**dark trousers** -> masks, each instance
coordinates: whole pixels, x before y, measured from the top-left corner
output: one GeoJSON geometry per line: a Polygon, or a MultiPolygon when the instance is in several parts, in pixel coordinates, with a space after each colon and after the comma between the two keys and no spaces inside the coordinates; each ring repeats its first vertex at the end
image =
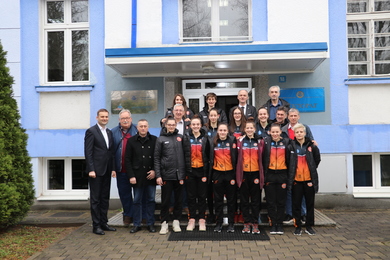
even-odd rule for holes
{"type": "Polygon", "coordinates": [[[203,167],[199,168],[192,168],[192,172],[187,173],[186,184],[189,213],[189,218],[195,218],[197,209],[198,211],[200,219],[204,219],[207,206],[206,202],[208,181],[206,177],[204,177],[204,172],[203,167]]]}
{"type": "Polygon", "coordinates": [[[314,226],[314,210],[315,192],[314,187],[311,181],[307,181],[305,182],[294,182],[292,189],[292,215],[295,220],[295,226],[301,227],[302,224],[301,219],[301,208],[302,198],[304,197],[306,201],[306,207],[307,211],[306,218],[306,222],[305,226],[314,226]]]}
{"type": "Polygon", "coordinates": [[[286,199],[287,194],[286,183],[277,183],[267,182],[265,185],[265,190],[268,212],[269,217],[271,220],[271,224],[273,225],[278,224],[282,225],[285,213],[285,209],[286,199]]]}
{"type": "Polygon", "coordinates": [[[94,229],[102,225],[106,225],[108,221],[107,214],[109,206],[109,201],[111,182],[111,173],[107,172],[102,176],[96,176],[96,178],[88,178],[89,182],[90,194],[90,207],[92,220],[94,229]]]}
{"type": "Polygon", "coordinates": [[[233,225],[234,221],[234,217],[236,206],[236,193],[237,189],[235,179],[235,174],[233,171],[229,171],[223,172],[214,170],[213,173],[214,202],[215,208],[215,212],[217,219],[216,218],[217,223],[223,223],[223,216],[224,196],[226,196],[227,202],[228,218],[228,222],[233,225]]]}
{"type": "Polygon", "coordinates": [[[133,222],[134,226],[141,226],[142,218],[146,219],[148,225],[154,225],[155,221],[154,213],[155,209],[155,203],[156,185],[147,185],[143,186],[135,185],[133,188],[134,193],[133,210],[133,222]]]}
{"type": "Polygon", "coordinates": [[[132,206],[133,208],[133,206],[132,185],[130,184],[129,179],[126,172],[117,172],[116,178],[117,180],[117,186],[119,194],[119,195],[123,209],[123,215],[126,216],[133,217],[132,206]]]}
{"type": "Polygon", "coordinates": [[[244,223],[258,223],[258,219],[260,211],[261,199],[261,191],[259,183],[259,172],[244,172],[243,181],[240,188],[240,201],[244,219],[244,223]]]}
{"type": "Polygon", "coordinates": [[[164,183],[162,187],[161,188],[162,193],[161,216],[161,222],[167,221],[168,223],[169,219],[169,213],[170,201],[172,193],[174,193],[174,199],[175,197],[173,213],[174,220],[179,220],[182,213],[182,196],[183,184],[182,184],[177,180],[166,180],[168,181],[164,181],[164,183]]]}

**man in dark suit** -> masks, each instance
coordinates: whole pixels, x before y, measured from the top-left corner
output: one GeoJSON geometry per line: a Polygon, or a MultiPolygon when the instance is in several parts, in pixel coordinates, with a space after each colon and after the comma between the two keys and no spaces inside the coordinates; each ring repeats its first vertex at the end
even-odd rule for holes
{"type": "MultiPolygon", "coordinates": [[[[242,109],[244,114],[246,118],[247,119],[252,117],[255,121],[257,118],[257,111],[255,107],[249,104],[248,105],[249,95],[247,90],[240,90],[238,93],[237,98],[239,102],[239,103],[237,106],[242,109]]],[[[233,107],[232,107],[229,112],[229,116],[233,114],[233,107]]]]}
{"type": "Polygon", "coordinates": [[[100,109],[97,113],[97,124],[88,129],[85,134],[84,143],[84,150],[86,162],[86,170],[89,175],[90,201],[91,213],[93,224],[93,233],[100,235],[105,235],[104,231],[116,231],[116,229],[111,227],[107,224],[108,221],[107,214],[109,206],[109,201],[111,182],[111,176],[116,178],[116,173],[114,170],[114,145],[112,133],[109,129],[106,128],[109,118],[109,112],[105,109],[100,109]]]}

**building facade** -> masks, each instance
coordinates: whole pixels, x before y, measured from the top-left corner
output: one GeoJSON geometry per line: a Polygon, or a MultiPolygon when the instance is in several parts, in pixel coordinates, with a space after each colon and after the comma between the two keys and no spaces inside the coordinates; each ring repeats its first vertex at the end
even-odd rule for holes
{"type": "MultiPolygon", "coordinates": [[[[96,111],[105,106],[111,113],[109,128],[118,124],[118,111],[124,107],[133,111],[133,121],[143,118],[149,119],[152,133],[158,135],[160,120],[171,105],[175,93],[183,93],[191,109],[196,112],[203,109],[205,93],[214,92],[218,95],[218,106],[227,110],[237,103],[237,90],[246,89],[250,94],[250,100],[258,109],[268,98],[268,87],[278,84],[282,90],[281,98],[286,98],[301,111],[301,122],[309,125],[322,153],[322,161],[319,168],[320,195],[341,195],[355,200],[359,198],[390,198],[390,118],[384,112],[390,110],[390,17],[390,1],[372,0],[305,0],[297,1],[275,0],[112,0],[108,1],[66,0],[31,0],[10,1],[0,0],[0,39],[8,55],[8,63],[15,80],[14,93],[20,107],[22,124],[29,136],[28,150],[32,158],[36,195],[38,201],[79,201],[88,199],[87,175],[84,171],[83,142],[85,130],[96,122],[96,111]]],[[[119,198],[113,181],[112,198],[119,198]]]]}

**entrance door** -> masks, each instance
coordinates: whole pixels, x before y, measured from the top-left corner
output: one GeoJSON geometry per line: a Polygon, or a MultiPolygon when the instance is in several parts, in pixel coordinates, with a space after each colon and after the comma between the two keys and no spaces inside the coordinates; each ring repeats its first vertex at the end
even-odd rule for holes
{"type": "MultiPolygon", "coordinates": [[[[196,114],[200,112],[206,104],[205,97],[207,93],[212,92],[217,95],[217,102],[216,106],[224,110],[229,118],[229,109],[238,104],[237,95],[239,90],[247,90],[250,94],[252,91],[251,78],[241,78],[237,79],[210,79],[188,80],[183,80],[183,94],[186,99],[189,108],[196,114]]],[[[254,102],[252,98],[249,103],[254,102]]]]}

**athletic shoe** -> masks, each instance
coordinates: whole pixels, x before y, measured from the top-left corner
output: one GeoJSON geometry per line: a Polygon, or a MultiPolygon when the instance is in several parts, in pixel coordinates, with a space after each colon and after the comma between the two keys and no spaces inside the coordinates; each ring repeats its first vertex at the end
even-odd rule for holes
{"type": "Polygon", "coordinates": [[[222,223],[217,223],[214,229],[214,232],[216,232],[220,233],[222,230],[222,223]]]}
{"type": "Polygon", "coordinates": [[[272,235],[276,235],[277,233],[277,226],[276,225],[272,225],[271,227],[270,234],[272,235]]]}
{"type": "Polygon", "coordinates": [[[161,225],[161,229],[159,233],[162,235],[164,235],[168,233],[168,224],[165,220],[161,225]]]}
{"type": "Polygon", "coordinates": [[[173,231],[176,232],[181,232],[180,224],[179,220],[174,220],[173,223],[173,231]]]}
{"type": "Polygon", "coordinates": [[[307,226],[305,232],[310,235],[316,235],[316,233],[312,228],[311,226],[307,226]]]}
{"type": "Polygon", "coordinates": [[[242,233],[250,233],[251,231],[251,224],[247,223],[245,223],[244,226],[243,230],[242,228],[242,233]]]}
{"type": "Polygon", "coordinates": [[[293,223],[293,219],[292,216],[287,214],[285,217],[285,219],[283,221],[284,224],[292,224],[293,223]]]}
{"type": "Polygon", "coordinates": [[[235,232],[234,228],[234,224],[232,223],[230,223],[227,229],[227,232],[230,233],[234,233],[235,232]]]}
{"type": "Polygon", "coordinates": [[[193,231],[195,227],[195,220],[196,219],[193,218],[189,219],[189,220],[186,230],[189,231],[193,231]]]}
{"type": "Polygon", "coordinates": [[[302,217],[301,215],[301,220],[302,224],[305,224],[306,222],[306,217],[304,214],[302,217]]]}
{"type": "Polygon", "coordinates": [[[294,232],[293,233],[294,235],[299,236],[303,233],[302,232],[301,227],[296,227],[294,232]]]}
{"type": "Polygon", "coordinates": [[[284,234],[284,230],[282,225],[280,223],[278,226],[277,224],[276,231],[278,235],[283,235],[284,234]]]}
{"type": "Polygon", "coordinates": [[[199,219],[199,231],[206,231],[206,220],[204,219],[199,219]]]}
{"type": "Polygon", "coordinates": [[[252,224],[252,234],[260,234],[260,231],[258,227],[258,224],[252,224]]]}

